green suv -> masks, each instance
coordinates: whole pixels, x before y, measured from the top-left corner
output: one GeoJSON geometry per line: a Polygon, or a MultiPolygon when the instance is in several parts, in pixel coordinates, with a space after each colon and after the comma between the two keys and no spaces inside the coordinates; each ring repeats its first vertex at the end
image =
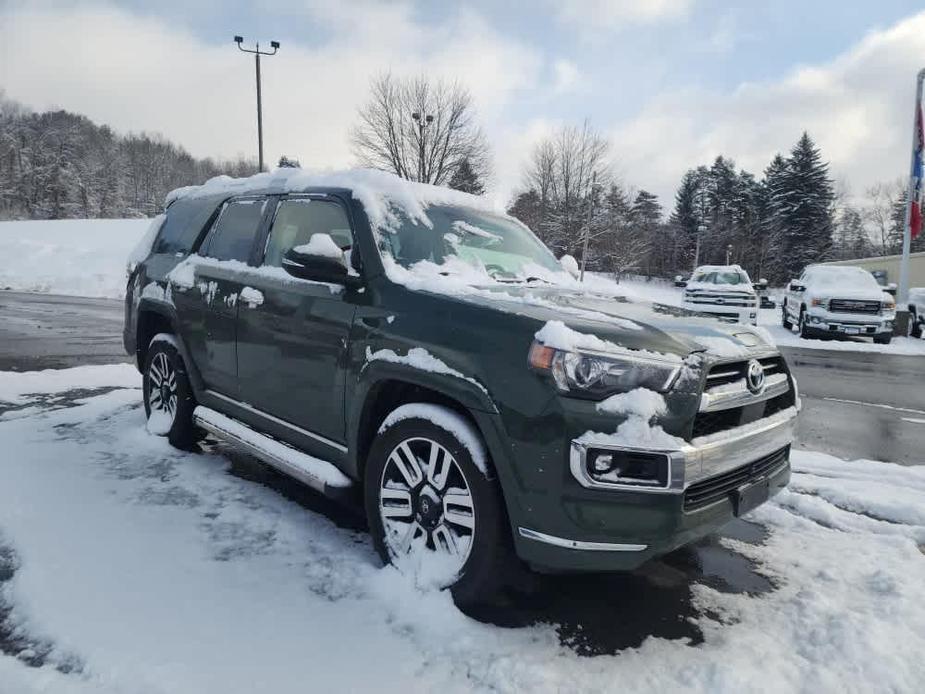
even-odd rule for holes
{"type": "Polygon", "coordinates": [[[789,450],[799,403],[794,380],[778,351],[753,328],[720,324],[696,313],[624,297],[618,285],[593,276],[581,285],[522,223],[494,211],[480,198],[367,170],[322,175],[281,169],[246,179],[220,178],[172,193],[129,266],[123,342],[143,373],[143,394],[149,429],[185,449],[207,433],[234,444],[328,495],[362,495],[374,544],[383,559],[451,588],[458,604],[484,601],[523,565],[542,571],[625,571],[707,534],[766,500],[789,482],[789,450]]]}

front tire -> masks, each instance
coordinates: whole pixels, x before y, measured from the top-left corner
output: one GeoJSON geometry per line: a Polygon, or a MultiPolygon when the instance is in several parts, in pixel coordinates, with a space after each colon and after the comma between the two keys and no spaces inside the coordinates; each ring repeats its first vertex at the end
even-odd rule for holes
{"type": "Polygon", "coordinates": [[[804,339],[811,339],[815,337],[815,331],[806,324],[806,312],[804,308],[800,313],[798,325],[800,337],[804,339]]]}
{"type": "Polygon", "coordinates": [[[364,500],[373,543],[384,563],[392,563],[441,588],[450,588],[457,606],[470,607],[489,602],[502,586],[504,570],[511,555],[511,544],[501,493],[484,452],[470,450],[473,442],[484,448],[477,430],[469,421],[449,408],[428,404],[414,404],[400,407],[388,418],[372,444],[364,474],[364,500]],[[440,575],[431,575],[424,561],[438,569],[440,575]],[[460,428],[468,432],[466,445],[459,438],[460,428]]]}
{"type": "Polygon", "coordinates": [[[192,417],[196,404],[183,359],[176,345],[174,336],[166,333],[159,333],[152,338],[146,354],[143,375],[143,398],[148,429],[152,433],[166,437],[173,446],[185,450],[192,448],[199,436],[192,417]]]}
{"type": "Polygon", "coordinates": [[[786,302],[782,302],[782,308],[781,306],[782,314],[782,326],[787,330],[792,332],[792,324],[788,317],[787,311],[786,302]]]}
{"type": "Polygon", "coordinates": [[[888,334],[883,336],[875,336],[873,339],[874,343],[879,344],[890,344],[892,337],[893,336],[888,334]]]}

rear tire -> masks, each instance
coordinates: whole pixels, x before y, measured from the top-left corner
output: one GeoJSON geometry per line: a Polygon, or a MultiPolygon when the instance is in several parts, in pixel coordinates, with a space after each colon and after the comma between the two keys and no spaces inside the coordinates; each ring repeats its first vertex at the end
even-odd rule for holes
{"type": "Polygon", "coordinates": [[[919,321],[915,310],[910,310],[909,318],[910,324],[910,336],[914,338],[921,338],[923,333],[923,327],[921,322],[919,321]]]}
{"type": "Polygon", "coordinates": [[[177,349],[174,336],[166,333],[159,333],[152,338],[146,354],[143,375],[143,400],[149,431],[158,435],[166,436],[173,446],[185,450],[192,449],[201,435],[194,425],[192,416],[196,403],[182,356],[177,349]]]}
{"type": "MultiPolygon", "coordinates": [[[[475,464],[472,452],[448,429],[422,416],[411,415],[395,422],[377,434],[368,457],[364,477],[364,501],[373,543],[383,562],[402,565],[407,560],[412,569],[416,561],[439,556],[449,569],[446,578],[437,584],[442,588],[450,588],[455,602],[460,608],[475,607],[492,601],[504,583],[503,577],[513,553],[501,492],[497,481],[475,464]]],[[[472,435],[480,438],[475,427],[453,410],[441,407],[445,414],[471,430],[472,435]]]]}

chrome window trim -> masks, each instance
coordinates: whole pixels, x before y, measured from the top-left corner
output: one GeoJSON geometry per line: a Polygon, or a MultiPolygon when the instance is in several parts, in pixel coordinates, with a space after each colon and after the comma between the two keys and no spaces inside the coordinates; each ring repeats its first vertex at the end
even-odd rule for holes
{"type": "Polygon", "coordinates": [[[263,411],[250,405],[234,399],[213,390],[205,390],[207,394],[227,402],[280,425],[286,427],[295,432],[313,439],[343,453],[348,451],[347,447],[323,436],[297,426],[263,411]]]}

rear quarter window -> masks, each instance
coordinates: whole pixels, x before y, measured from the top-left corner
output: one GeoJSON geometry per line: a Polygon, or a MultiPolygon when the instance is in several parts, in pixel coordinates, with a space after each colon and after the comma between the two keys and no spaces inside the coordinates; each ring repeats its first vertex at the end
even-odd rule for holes
{"type": "Polygon", "coordinates": [[[185,254],[189,253],[217,210],[220,201],[216,200],[200,199],[185,200],[181,199],[170,205],[166,212],[166,219],[162,227],[153,247],[153,254],[185,254]]]}

